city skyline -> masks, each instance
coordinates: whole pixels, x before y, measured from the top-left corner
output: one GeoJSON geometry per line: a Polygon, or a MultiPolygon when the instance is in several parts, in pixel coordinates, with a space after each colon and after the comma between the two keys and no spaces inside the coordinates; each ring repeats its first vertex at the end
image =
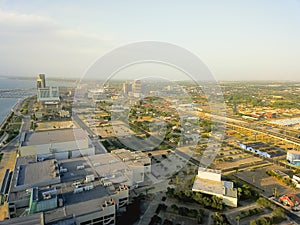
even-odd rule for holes
{"type": "MultiPolygon", "coordinates": [[[[1,53],[0,76],[34,76],[39,73],[46,73],[49,77],[76,78],[81,78],[89,66],[103,55],[113,49],[134,42],[148,40],[167,42],[180,46],[196,54],[209,69],[217,80],[299,80],[300,67],[296,61],[300,52],[300,46],[298,42],[300,36],[299,25],[300,19],[299,12],[300,8],[299,1],[248,1],[244,2],[232,1],[205,1],[197,2],[192,0],[189,4],[177,2],[141,2],[131,1],[126,3],[114,2],[78,1],[74,2],[42,1],[28,1],[24,3],[17,1],[0,1],[0,30],[2,42],[0,44],[1,53]]],[[[176,80],[181,75],[171,76],[176,80]]]]}

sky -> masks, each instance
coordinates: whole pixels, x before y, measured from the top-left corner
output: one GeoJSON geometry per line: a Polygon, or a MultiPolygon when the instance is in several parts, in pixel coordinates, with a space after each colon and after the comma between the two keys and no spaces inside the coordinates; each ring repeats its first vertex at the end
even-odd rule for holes
{"type": "Polygon", "coordinates": [[[300,80],[300,0],[194,0],[184,1],[168,0],[162,1],[154,0],[150,1],[136,0],[119,1],[113,0],[108,1],[96,0],[25,0],[0,0],[0,76],[35,76],[40,73],[44,73],[48,76],[68,78],[82,77],[88,69],[97,59],[113,49],[130,43],[149,40],[166,42],[180,46],[197,55],[202,62],[207,66],[217,80],[300,80]]]}

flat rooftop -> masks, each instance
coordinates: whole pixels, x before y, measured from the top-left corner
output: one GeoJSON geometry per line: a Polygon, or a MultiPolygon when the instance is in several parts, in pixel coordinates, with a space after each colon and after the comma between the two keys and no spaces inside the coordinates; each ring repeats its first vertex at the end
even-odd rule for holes
{"type": "Polygon", "coordinates": [[[151,160],[149,156],[146,154],[140,151],[132,151],[124,149],[117,149],[119,150],[115,150],[111,151],[111,154],[115,157],[116,157],[125,162],[129,165],[136,166],[140,166],[149,165],[151,164],[151,160]]]}
{"type": "Polygon", "coordinates": [[[66,182],[80,180],[85,179],[86,176],[94,174],[96,178],[97,174],[96,175],[95,171],[91,166],[86,159],[86,157],[80,157],[78,158],[74,158],[62,160],[59,160],[59,164],[61,168],[66,168],[68,171],[62,174],[64,175],[61,177],[62,182],[66,182]],[[78,166],[84,166],[84,168],[82,169],[77,169],[78,166]]]}
{"type": "Polygon", "coordinates": [[[43,224],[43,213],[36,213],[36,214],[25,216],[15,218],[7,220],[1,221],[1,225],[39,225],[43,224]]]}
{"type": "Polygon", "coordinates": [[[294,150],[289,150],[288,153],[298,155],[300,155],[300,151],[294,150]]]}
{"type": "Polygon", "coordinates": [[[109,153],[106,154],[100,154],[86,157],[88,161],[90,164],[100,177],[104,177],[108,179],[110,181],[114,183],[124,183],[131,179],[127,176],[131,173],[132,169],[128,167],[126,163],[122,161],[118,158],[109,153]]]}
{"type": "Polygon", "coordinates": [[[221,170],[210,169],[202,167],[198,167],[198,173],[205,172],[219,174],[221,174],[221,170]]]}
{"type": "Polygon", "coordinates": [[[58,143],[74,141],[79,140],[87,139],[88,137],[87,133],[84,130],[76,128],[77,129],[70,129],[52,130],[46,131],[30,132],[26,133],[24,140],[24,142],[22,142],[22,146],[42,145],[45,144],[58,143]]]}
{"type": "Polygon", "coordinates": [[[59,172],[56,160],[49,160],[41,162],[36,162],[35,157],[31,156],[22,156],[17,158],[12,180],[10,192],[12,193],[23,188],[20,187],[24,185],[24,190],[30,187],[37,186],[42,183],[46,185],[47,182],[52,183],[59,183],[60,181],[59,173],[59,172]]]}
{"type": "Polygon", "coordinates": [[[72,216],[74,215],[66,215],[66,213],[65,208],[58,208],[53,210],[44,212],[44,216],[45,224],[50,225],[76,225],[76,219],[72,216]]]}
{"type": "Polygon", "coordinates": [[[204,179],[197,177],[196,178],[192,189],[195,190],[203,192],[209,194],[214,194],[223,195],[223,188],[224,190],[223,182],[221,181],[216,181],[212,180],[204,179]]]}
{"type": "Polygon", "coordinates": [[[196,177],[192,190],[195,191],[199,191],[208,194],[215,195],[213,194],[219,195],[237,198],[237,192],[236,188],[233,188],[233,186],[232,182],[226,181],[217,181],[199,178],[200,177],[196,177]]]}
{"type": "MultiPolygon", "coordinates": [[[[103,210],[103,203],[111,198],[109,197],[115,193],[116,193],[116,189],[114,186],[106,187],[102,186],[100,181],[95,181],[89,184],[90,185],[92,184],[95,187],[91,190],[85,191],[78,193],[73,193],[74,187],[72,187],[72,182],[64,183],[60,191],[64,199],[64,207],[45,212],[45,223],[51,223],[55,224],[58,219],[62,219],[67,218],[73,215],[82,215],[94,212],[99,212],[103,210]]],[[[71,224],[75,221],[70,220],[71,224]]]]}
{"type": "Polygon", "coordinates": [[[54,163],[55,160],[48,160],[50,161],[39,162],[31,164],[23,165],[19,165],[17,180],[16,186],[17,184],[17,186],[21,185],[32,184],[39,182],[41,182],[51,180],[57,177],[59,172],[57,167],[54,163]]]}

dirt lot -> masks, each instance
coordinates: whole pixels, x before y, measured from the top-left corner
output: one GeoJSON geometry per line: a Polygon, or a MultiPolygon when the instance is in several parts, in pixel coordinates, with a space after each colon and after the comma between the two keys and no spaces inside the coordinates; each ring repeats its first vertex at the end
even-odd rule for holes
{"type": "Polygon", "coordinates": [[[227,147],[224,147],[219,151],[217,156],[213,164],[215,168],[220,169],[226,169],[233,168],[247,164],[251,165],[252,164],[263,161],[262,159],[251,154],[247,153],[242,150],[233,148],[234,147],[225,146],[227,147]]]}
{"type": "Polygon", "coordinates": [[[43,130],[48,130],[59,129],[74,128],[76,127],[72,121],[57,121],[53,122],[41,122],[37,123],[38,126],[36,130],[38,131],[43,130]]]}

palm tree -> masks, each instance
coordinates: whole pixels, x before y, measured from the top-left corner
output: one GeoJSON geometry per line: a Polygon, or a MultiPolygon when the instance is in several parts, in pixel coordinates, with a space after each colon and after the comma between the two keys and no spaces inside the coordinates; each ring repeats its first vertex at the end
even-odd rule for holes
{"type": "Polygon", "coordinates": [[[240,215],[237,215],[236,217],[237,225],[239,225],[240,219],[241,219],[240,215]]]}
{"type": "Polygon", "coordinates": [[[255,174],[253,175],[252,176],[252,182],[255,183],[255,178],[256,178],[255,174]]]}
{"type": "Polygon", "coordinates": [[[272,189],[273,193],[273,195],[276,199],[279,195],[279,193],[277,187],[276,187],[272,189]]]}

